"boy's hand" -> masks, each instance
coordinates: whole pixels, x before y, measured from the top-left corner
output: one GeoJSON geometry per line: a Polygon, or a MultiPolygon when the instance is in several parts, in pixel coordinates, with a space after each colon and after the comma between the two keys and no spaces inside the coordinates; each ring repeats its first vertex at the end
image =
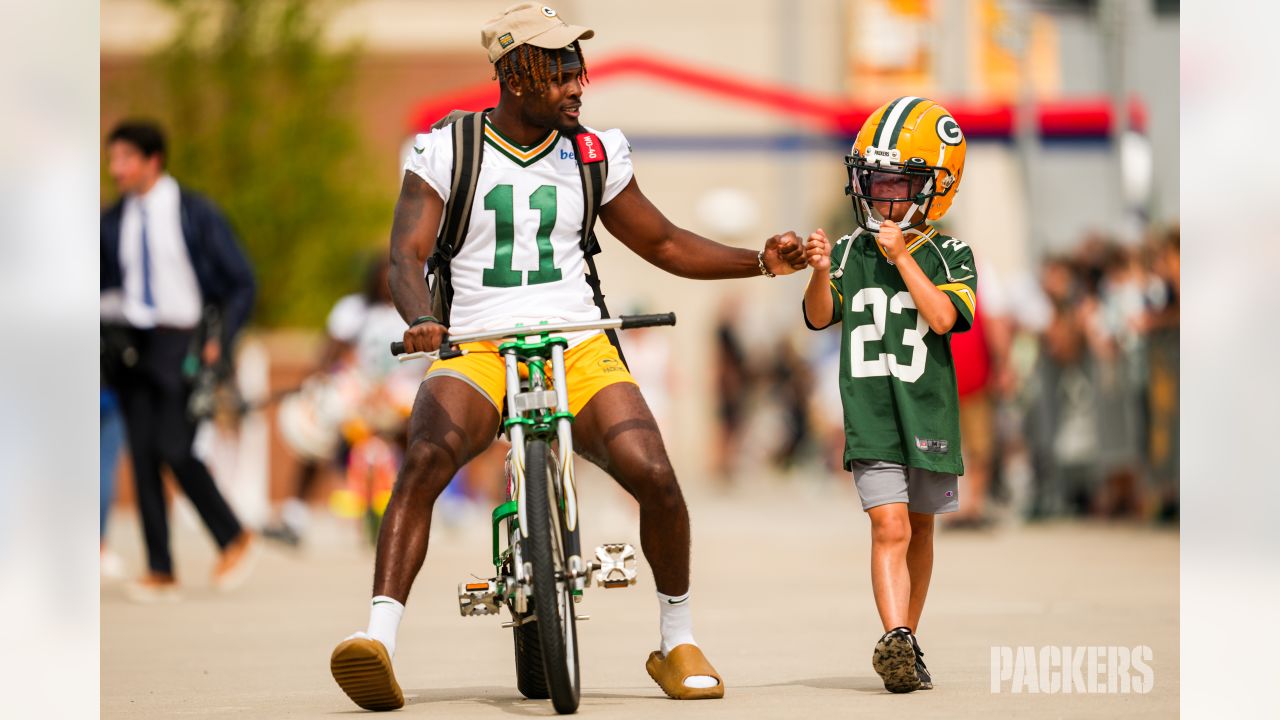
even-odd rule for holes
{"type": "Polygon", "coordinates": [[[905,242],[901,228],[894,222],[881,222],[877,236],[877,241],[890,261],[896,261],[905,250],[905,242]]]}
{"type": "Polygon", "coordinates": [[[829,271],[831,262],[830,257],[832,249],[824,230],[820,228],[812,233],[808,238],[805,250],[805,259],[807,264],[816,271],[829,271]]]}

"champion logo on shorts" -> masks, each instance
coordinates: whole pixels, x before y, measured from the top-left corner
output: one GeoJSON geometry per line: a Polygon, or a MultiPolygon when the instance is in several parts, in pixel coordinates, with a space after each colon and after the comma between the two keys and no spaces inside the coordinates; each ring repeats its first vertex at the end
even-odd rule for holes
{"type": "Polygon", "coordinates": [[[582,159],[582,163],[592,163],[599,162],[605,159],[600,139],[593,133],[580,133],[575,139],[578,154],[582,159]]]}

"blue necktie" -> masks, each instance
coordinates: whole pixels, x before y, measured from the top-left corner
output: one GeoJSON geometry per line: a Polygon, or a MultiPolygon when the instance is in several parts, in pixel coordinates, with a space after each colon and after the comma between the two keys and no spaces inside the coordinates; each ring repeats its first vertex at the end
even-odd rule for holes
{"type": "Polygon", "coordinates": [[[147,218],[145,208],[141,212],[141,251],[143,294],[143,302],[148,307],[155,307],[151,282],[151,271],[150,252],[147,231],[147,218]]]}

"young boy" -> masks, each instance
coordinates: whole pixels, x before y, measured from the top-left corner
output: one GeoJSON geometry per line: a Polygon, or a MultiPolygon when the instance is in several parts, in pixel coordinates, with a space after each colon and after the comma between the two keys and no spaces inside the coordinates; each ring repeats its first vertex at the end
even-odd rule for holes
{"type": "Polygon", "coordinates": [[[860,230],[839,240],[833,250],[822,228],[810,235],[805,253],[812,272],[803,303],[806,324],[815,331],[842,322],[841,391],[846,429],[845,468],[851,471],[872,531],[872,588],[885,633],[874,646],[873,666],[890,692],[910,692],[933,687],[916,636],[932,570],[934,515],[957,510],[957,476],[962,473],[957,390],[948,334],[967,330],[973,321],[977,281],[972,253],[966,244],[942,235],[928,223],[945,214],[960,184],[966,145],[957,123],[944,108],[924,98],[902,97],[880,107],[863,125],[845,162],[850,177],[847,188],[860,230]]]}

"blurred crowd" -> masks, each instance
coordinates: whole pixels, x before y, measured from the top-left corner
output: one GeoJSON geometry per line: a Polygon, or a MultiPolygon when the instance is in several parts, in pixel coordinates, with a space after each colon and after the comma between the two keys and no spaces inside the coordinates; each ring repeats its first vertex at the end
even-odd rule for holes
{"type": "MultiPolygon", "coordinates": [[[[979,265],[979,310],[972,330],[953,336],[966,473],[962,479],[960,511],[947,519],[952,528],[983,528],[1000,521],[1074,516],[1176,522],[1178,514],[1179,231],[1176,227],[1155,228],[1137,245],[1123,244],[1098,233],[1082,239],[1071,252],[1046,256],[1036,272],[1005,278],[991,264],[979,265]]],[[[281,432],[302,459],[296,497],[283,503],[266,536],[294,543],[306,525],[307,499],[315,500],[315,475],[325,464],[345,481],[328,495],[330,509],[342,516],[367,518],[373,532],[393,480],[420,363],[398,368],[382,346],[400,322],[385,295],[384,266],[375,262],[365,294],[340,299],[329,320],[329,342],[311,379],[280,405],[281,432]]],[[[743,332],[744,305],[731,296],[722,303],[714,330],[711,373],[716,424],[707,458],[717,483],[725,491],[759,482],[764,475],[830,479],[842,477],[843,415],[838,391],[840,332],[811,333],[799,326],[767,343],[743,332]]],[[[622,335],[623,348],[657,420],[669,437],[672,430],[671,404],[678,391],[670,337],[660,332],[635,331],[622,335]]],[[[499,499],[504,443],[463,470],[441,502],[445,520],[469,506],[486,507],[499,499]]]]}
{"type": "MultiPolygon", "coordinates": [[[[1099,233],[1082,239],[1071,252],[1046,256],[1035,274],[1004,278],[991,263],[979,265],[978,317],[971,331],[953,336],[966,471],[961,487],[961,510],[949,519],[953,527],[981,528],[999,520],[1081,516],[1176,522],[1178,517],[1179,236],[1177,226],[1151,229],[1140,244],[1124,244],[1099,233]]],[[[840,471],[844,434],[838,388],[840,338],[837,332],[782,334],[773,346],[744,343],[733,305],[724,306],[714,333],[718,428],[714,469],[724,486],[751,482],[747,469],[767,460],[779,472],[823,470],[828,475],[840,471]]]]}
{"type": "MultiPolygon", "coordinates": [[[[1178,517],[1179,233],[1177,226],[1152,229],[1140,244],[1122,244],[1099,233],[1082,239],[1071,252],[1046,256],[1035,273],[1004,278],[992,264],[979,264],[979,309],[971,331],[953,336],[966,473],[961,482],[961,509],[946,520],[954,528],[983,528],[999,522],[1074,516],[1176,522],[1178,517]]],[[[297,546],[319,507],[360,524],[372,544],[400,464],[407,421],[425,360],[399,364],[384,346],[404,328],[387,290],[385,259],[380,254],[369,261],[363,291],[339,299],[329,314],[323,346],[303,384],[278,392],[271,400],[281,437],[298,463],[286,499],[278,500],[261,532],[266,538],[297,546]]],[[[711,377],[715,422],[706,457],[716,484],[725,491],[782,476],[833,481],[845,475],[841,466],[844,432],[839,390],[840,332],[811,333],[796,322],[780,333],[744,333],[745,305],[731,296],[721,304],[713,332],[711,377]]],[[[624,351],[656,418],[670,440],[677,380],[668,334],[640,330],[623,334],[624,351]]],[[[504,441],[463,469],[441,499],[441,520],[454,523],[501,500],[504,441]]],[[[125,436],[113,396],[104,390],[103,458],[103,529],[112,493],[114,456],[125,436]]]]}
{"type": "MultiPolygon", "coordinates": [[[[1155,229],[1138,245],[1124,245],[1099,234],[1085,238],[1069,253],[1047,256],[1035,274],[1004,278],[989,264],[979,266],[979,304],[973,330],[953,336],[966,473],[961,480],[961,510],[947,519],[952,528],[983,528],[1000,521],[1073,516],[1176,522],[1178,517],[1179,233],[1176,227],[1155,229]]],[[[293,484],[262,530],[265,537],[295,546],[302,540],[318,507],[361,524],[372,544],[399,466],[406,424],[424,361],[398,364],[384,346],[404,326],[388,295],[385,259],[370,260],[363,291],[339,299],[328,317],[325,342],[307,380],[275,397],[279,431],[298,462],[293,484]]],[[[708,450],[712,475],[721,489],[749,486],[766,475],[832,479],[842,477],[843,415],[838,392],[840,332],[811,333],[798,326],[768,342],[743,334],[744,305],[731,297],[722,303],[714,330],[711,373],[716,425],[708,450]]],[[[658,422],[670,435],[676,382],[670,338],[660,332],[634,331],[623,336],[624,350],[658,422]]],[[[491,507],[502,493],[503,441],[462,471],[440,502],[444,522],[459,521],[470,509],[491,507]]],[[[104,449],[123,442],[122,424],[104,410],[104,449]]],[[[113,459],[104,458],[103,528],[110,494],[113,459]]]]}

